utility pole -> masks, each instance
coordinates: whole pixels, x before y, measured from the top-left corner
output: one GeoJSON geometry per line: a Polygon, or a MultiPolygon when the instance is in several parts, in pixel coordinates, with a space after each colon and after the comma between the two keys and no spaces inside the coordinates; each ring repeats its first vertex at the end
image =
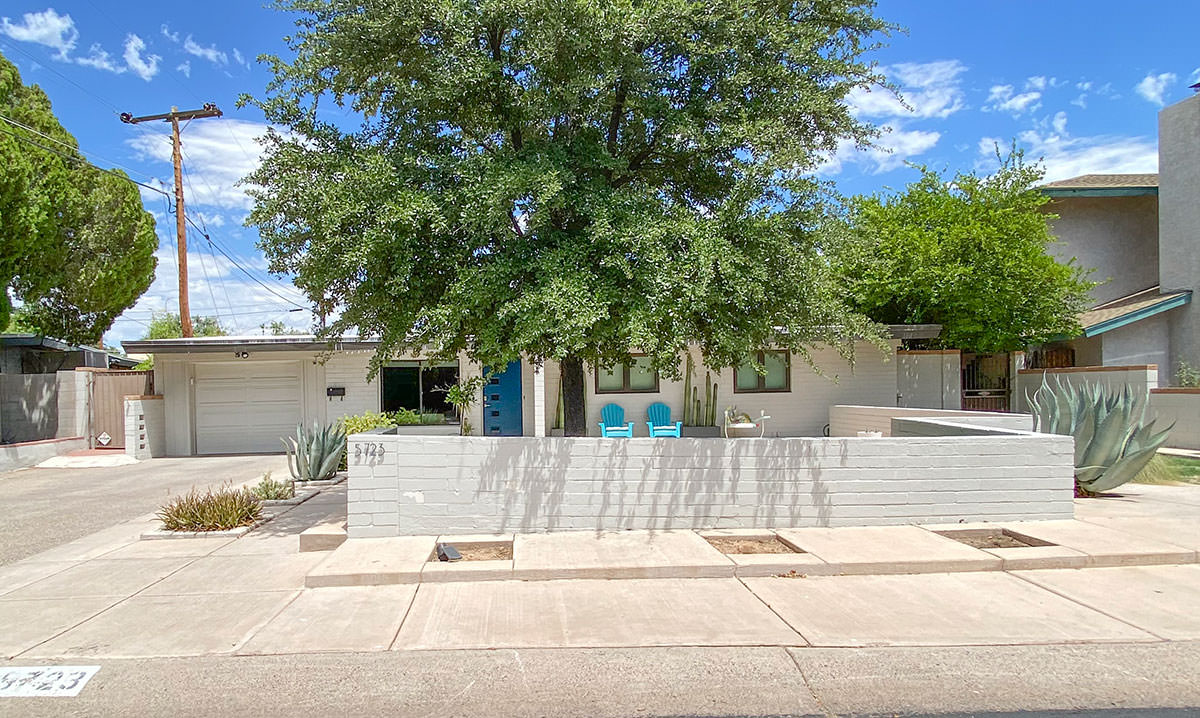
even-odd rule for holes
{"type": "Polygon", "coordinates": [[[171,123],[173,146],[172,158],[174,171],[177,235],[179,281],[179,307],[182,337],[189,338],[193,336],[193,329],[188,297],[188,286],[186,220],[182,182],[181,142],[179,121],[222,116],[221,110],[214,103],[206,103],[201,109],[182,111],[173,106],[170,112],[156,115],[135,117],[128,113],[121,113],[120,118],[123,123],[134,124],[150,121],[166,121],[171,123]]]}

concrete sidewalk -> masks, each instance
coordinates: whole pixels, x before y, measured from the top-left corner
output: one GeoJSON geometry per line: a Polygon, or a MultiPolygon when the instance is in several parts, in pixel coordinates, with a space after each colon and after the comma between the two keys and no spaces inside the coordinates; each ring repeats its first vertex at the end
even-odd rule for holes
{"type": "MultiPolygon", "coordinates": [[[[137,536],[152,523],[146,516],[0,569],[0,656],[36,661],[61,658],[129,659],[190,656],[496,649],[776,646],[780,647],[931,646],[1093,643],[1152,644],[1200,639],[1200,574],[1194,517],[1200,506],[1200,488],[1135,487],[1125,499],[1081,501],[1081,520],[1012,525],[1017,535],[1041,537],[1089,568],[1005,569],[1009,559],[960,543],[927,527],[784,530],[779,536],[810,552],[766,555],[802,557],[838,571],[738,576],[739,564],[694,532],[597,535],[589,532],[516,537],[514,557],[501,572],[425,579],[425,569],[451,570],[430,558],[435,537],[385,539],[392,550],[355,540],[329,552],[300,552],[299,534],[309,527],[336,522],[344,512],[344,487],[337,486],[239,539],[217,538],[139,541],[137,536]],[[367,563],[380,585],[306,586],[337,554],[367,563]],[[529,561],[521,565],[521,546],[527,547],[529,561]]],[[[994,550],[1039,551],[1044,546],[994,550]]]]}

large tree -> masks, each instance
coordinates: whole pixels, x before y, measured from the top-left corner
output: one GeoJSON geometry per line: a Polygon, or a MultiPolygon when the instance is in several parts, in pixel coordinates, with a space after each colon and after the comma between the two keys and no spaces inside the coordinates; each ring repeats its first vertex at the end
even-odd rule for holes
{"type": "MultiPolygon", "coordinates": [[[[154,312],[142,339],[147,340],[182,338],[182,332],[180,314],[171,312],[154,312]]],[[[221,325],[218,318],[207,316],[192,316],[193,336],[200,337],[225,336],[229,333],[225,327],[221,325]]]]}
{"type": "Polygon", "coordinates": [[[153,217],[143,209],[138,189],[118,171],[106,172],[89,165],[77,149],[76,141],[55,118],[48,98],[38,86],[24,86],[15,66],[0,56],[0,114],[10,122],[0,121],[0,276],[0,326],[7,326],[14,299],[22,304],[22,324],[42,334],[71,342],[97,345],[116,317],[136,301],[154,279],[156,240],[153,217]]]}
{"type": "Polygon", "coordinates": [[[1078,314],[1086,307],[1092,283],[1086,280],[1087,271],[1072,262],[1060,263],[1046,251],[1054,240],[1048,225],[1054,217],[1043,209],[1049,199],[1037,189],[1044,175],[1041,165],[1026,163],[1016,151],[1000,158],[1000,166],[993,174],[959,173],[951,178],[921,166],[921,178],[899,193],[850,198],[841,227],[831,233],[830,251],[842,276],[846,295],[855,308],[882,323],[937,323],[944,327],[936,345],[980,352],[1004,352],[1078,332],[1078,314]]]}
{"type": "Polygon", "coordinates": [[[697,342],[712,367],[730,366],[772,343],[806,355],[813,343],[833,343],[850,356],[853,337],[874,336],[874,326],[842,303],[815,238],[823,215],[817,184],[806,176],[839,142],[868,142],[873,130],[853,117],[842,100],[853,87],[881,81],[861,56],[887,28],[866,0],[773,1],[611,0],[280,0],[279,7],[300,13],[290,59],[270,58],[275,77],[258,106],[288,132],[270,135],[262,167],[250,177],[257,204],[250,217],[274,272],[288,272],[319,309],[339,312],[327,335],[354,330],[383,337],[376,359],[421,346],[447,356],[462,349],[493,366],[524,355],[561,361],[567,434],[583,434],[584,366],[628,360],[632,348],[648,355],[659,370],[675,376],[682,349],[697,342]]]}

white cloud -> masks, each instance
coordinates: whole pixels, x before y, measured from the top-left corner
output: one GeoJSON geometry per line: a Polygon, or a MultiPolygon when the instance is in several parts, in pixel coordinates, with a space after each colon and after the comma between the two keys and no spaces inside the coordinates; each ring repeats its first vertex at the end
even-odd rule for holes
{"type": "Polygon", "coordinates": [[[17,41],[36,43],[57,50],[55,59],[67,61],[70,53],[75,47],[79,34],[73,20],[69,14],[60,15],[51,7],[44,11],[36,13],[25,13],[20,24],[12,22],[8,17],[0,18],[0,32],[17,41]]]}
{"type": "Polygon", "coordinates": [[[159,61],[163,58],[153,54],[142,56],[146,46],[145,42],[137,35],[131,33],[126,36],[123,56],[128,68],[144,80],[148,81],[157,74],[159,61]]]}
{"type": "Polygon", "coordinates": [[[220,66],[224,66],[228,64],[228,57],[225,53],[217,49],[215,44],[209,47],[202,46],[195,42],[192,36],[188,35],[184,41],[183,50],[189,54],[200,57],[220,66]]]}
{"type": "Polygon", "coordinates": [[[1033,91],[1015,93],[1013,85],[995,85],[990,88],[986,105],[982,108],[986,111],[1001,111],[1010,113],[1014,116],[1018,116],[1027,111],[1033,112],[1040,107],[1041,92],[1033,91]]]}
{"type": "Polygon", "coordinates": [[[968,69],[957,60],[944,60],[925,63],[900,63],[880,68],[883,73],[899,87],[901,98],[896,97],[891,91],[884,88],[856,88],[847,96],[847,103],[856,115],[864,117],[919,118],[944,118],[964,108],[963,95],[960,75],[968,69]]]}
{"type": "Polygon", "coordinates": [[[1067,116],[1065,112],[1059,111],[1054,117],[1052,121],[1052,125],[1056,133],[1061,135],[1066,134],[1067,130],[1066,131],[1067,116]]]}
{"type": "Polygon", "coordinates": [[[1188,82],[1193,84],[1200,81],[1200,66],[1193,71],[1193,72],[1190,78],[1189,78],[1188,82]]]}
{"type": "Polygon", "coordinates": [[[858,149],[852,142],[846,141],[839,143],[838,149],[818,168],[817,173],[823,175],[832,175],[840,173],[848,164],[859,164],[865,166],[871,174],[879,174],[899,168],[906,162],[932,149],[941,138],[941,133],[936,131],[906,130],[884,125],[880,128],[884,134],[873,146],[863,150],[858,149]]]}
{"type": "Polygon", "coordinates": [[[249,61],[243,56],[239,49],[235,47],[232,51],[234,59],[237,64],[249,69],[251,68],[249,61]]]}
{"type": "MultiPolygon", "coordinates": [[[[192,123],[183,136],[184,158],[191,180],[187,187],[189,205],[229,209],[249,209],[253,203],[242,187],[235,186],[242,178],[258,167],[263,147],[255,140],[267,131],[267,124],[224,118],[211,118],[192,123]]],[[[127,141],[140,155],[142,159],[151,159],[163,164],[163,176],[170,185],[171,145],[168,132],[145,132],[127,141]]]]}
{"type": "Polygon", "coordinates": [[[190,78],[190,72],[191,70],[190,61],[185,61],[178,65],[175,69],[185,75],[185,77],[190,78]]]}
{"type": "Polygon", "coordinates": [[[1167,88],[1177,80],[1177,76],[1172,72],[1156,74],[1150,73],[1137,84],[1134,89],[1139,95],[1148,101],[1161,107],[1164,103],[1163,96],[1167,88]]]}
{"type": "MultiPolygon", "coordinates": [[[[1043,160],[1046,171],[1045,181],[1049,182],[1086,174],[1127,173],[1148,173],[1157,171],[1157,142],[1141,137],[1107,136],[1071,137],[1067,130],[1067,116],[1060,111],[1053,119],[1049,130],[1042,128],[1023,131],[1017,137],[1017,145],[1025,150],[1027,160],[1043,160]]],[[[979,141],[979,168],[988,171],[994,170],[996,165],[996,145],[1004,152],[1009,143],[999,138],[985,137],[979,141]]]]}
{"type": "Polygon", "coordinates": [[[160,27],[161,35],[175,43],[179,43],[180,39],[179,33],[170,31],[168,25],[164,24],[160,27]]]}
{"type": "Polygon", "coordinates": [[[76,57],[75,62],[81,65],[87,66],[117,74],[124,73],[128,69],[122,66],[106,51],[98,44],[93,44],[90,49],[87,57],[76,57]]]}

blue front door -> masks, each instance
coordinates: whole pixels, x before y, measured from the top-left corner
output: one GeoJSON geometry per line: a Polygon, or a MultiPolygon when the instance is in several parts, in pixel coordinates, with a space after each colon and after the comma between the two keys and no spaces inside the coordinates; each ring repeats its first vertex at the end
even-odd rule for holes
{"type": "Polygon", "coordinates": [[[490,436],[521,436],[523,427],[522,420],[522,404],[521,365],[519,361],[509,362],[506,369],[493,375],[484,387],[483,418],[483,434],[490,436]]]}

